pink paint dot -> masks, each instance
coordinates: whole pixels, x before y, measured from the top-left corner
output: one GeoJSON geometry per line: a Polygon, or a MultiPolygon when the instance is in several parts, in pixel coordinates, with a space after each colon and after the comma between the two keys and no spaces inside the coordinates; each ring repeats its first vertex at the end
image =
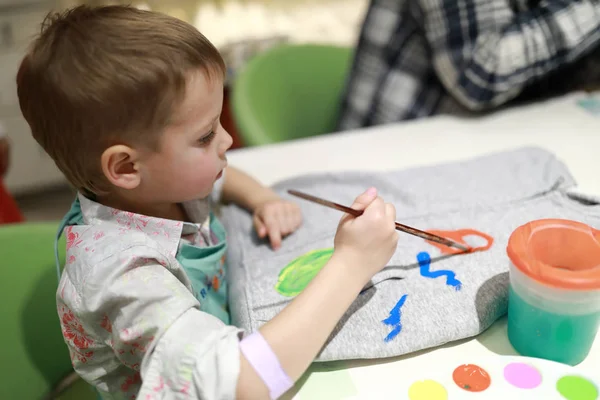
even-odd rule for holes
{"type": "Polygon", "coordinates": [[[522,389],[532,389],[538,387],[542,381],[541,375],[537,369],[527,364],[521,363],[510,363],[504,369],[504,376],[507,382],[516,387],[522,389]]]}

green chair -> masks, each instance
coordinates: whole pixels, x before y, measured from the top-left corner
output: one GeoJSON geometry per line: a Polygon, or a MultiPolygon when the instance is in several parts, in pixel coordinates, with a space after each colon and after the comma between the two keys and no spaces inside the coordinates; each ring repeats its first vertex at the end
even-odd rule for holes
{"type": "Polygon", "coordinates": [[[234,81],[232,93],[232,113],[240,136],[245,145],[250,146],[261,145],[328,133],[334,131],[339,111],[342,91],[352,62],[352,50],[348,48],[320,45],[282,45],[259,55],[251,60],[234,81]]]}
{"type": "MultiPolygon", "coordinates": [[[[0,343],[2,344],[0,370],[0,399],[42,399],[64,378],[73,372],[68,351],[62,337],[57,313],[55,296],[58,283],[56,273],[54,254],[54,241],[58,223],[24,224],[0,225],[0,301],[2,305],[0,313],[0,343]]],[[[97,398],[94,389],[79,378],[73,385],[55,399],[64,400],[93,400],[97,398]]],[[[65,248],[64,239],[60,248],[65,248]]]]}

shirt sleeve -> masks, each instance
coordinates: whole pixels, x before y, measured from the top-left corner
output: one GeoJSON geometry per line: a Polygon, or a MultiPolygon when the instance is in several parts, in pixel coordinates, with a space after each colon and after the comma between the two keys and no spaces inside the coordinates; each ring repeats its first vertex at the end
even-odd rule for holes
{"type": "Polygon", "coordinates": [[[542,0],[537,7],[518,12],[511,9],[509,2],[500,2],[504,7],[488,0],[418,0],[422,10],[426,36],[432,50],[434,66],[439,77],[446,89],[462,104],[472,110],[481,110],[502,104],[516,97],[526,85],[530,84],[563,66],[578,60],[600,42],[600,2],[596,0],[567,1],[559,0],[542,0]]]}
{"type": "Polygon", "coordinates": [[[239,330],[234,327],[223,327],[221,321],[214,317],[208,318],[196,309],[190,309],[174,322],[169,329],[158,342],[153,354],[149,357],[142,372],[143,382],[138,398],[155,398],[148,396],[155,395],[162,399],[179,399],[183,392],[189,399],[226,400],[234,399],[240,367],[239,330]]]}
{"type": "MultiPolygon", "coordinates": [[[[100,373],[104,375],[119,374],[119,370],[125,367],[141,374],[137,385],[132,385],[130,394],[142,398],[176,399],[186,392],[190,398],[205,399],[229,399],[234,397],[239,370],[239,339],[242,331],[236,327],[224,325],[218,318],[199,310],[197,300],[182,282],[184,271],[175,266],[165,265],[165,258],[145,246],[141,249],[134,247],[117,254],[91,268],[80,289],[84,293],[78,301],[72,301],[82,328],[98,332],[100,326],[107,332],[106,341],[114,353],[101,361],[103,350],[97,352],[88,360],[74,361],[75,370],[90,381],[94,381],[100,373]],[[137,389],[144,393],[163,393],[157,397],[138,396],[137,389]],[[109,361],[116,356],[119,362],[109,361]]],[[[106,387],[107,391],[123,391],[123,384],[116,387],[106,387]]],[[[94,350],[91,344],[86,351],[94,350]]],[[[100,331],[95,337],[103,337],[100,331]]]]}

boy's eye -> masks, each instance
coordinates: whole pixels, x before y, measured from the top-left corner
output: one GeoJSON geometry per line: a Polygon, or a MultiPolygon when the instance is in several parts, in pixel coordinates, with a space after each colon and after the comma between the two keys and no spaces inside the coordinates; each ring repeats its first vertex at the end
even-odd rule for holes
{"type": "Polygon", "coordinates": [[[215,136],[215,132],[213,131],[210,132],[210,133],[199,139],[199,143],[205,145],[210,143],[215,136]]]}

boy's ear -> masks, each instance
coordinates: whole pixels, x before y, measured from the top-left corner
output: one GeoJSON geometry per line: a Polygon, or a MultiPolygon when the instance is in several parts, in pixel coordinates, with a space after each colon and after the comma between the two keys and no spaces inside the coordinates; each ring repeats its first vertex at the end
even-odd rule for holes
{"type": "Polygon", "coordinates": [[[141,175],[139,169],[139,153],[127,145],[115,145],[105,150],[101,157],[101,165],[103,173],[106,178],[111,184],[123,189],[135,189],[141,184],[141,175]]]}

